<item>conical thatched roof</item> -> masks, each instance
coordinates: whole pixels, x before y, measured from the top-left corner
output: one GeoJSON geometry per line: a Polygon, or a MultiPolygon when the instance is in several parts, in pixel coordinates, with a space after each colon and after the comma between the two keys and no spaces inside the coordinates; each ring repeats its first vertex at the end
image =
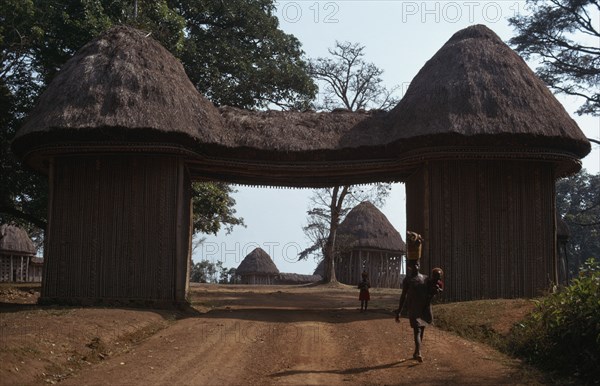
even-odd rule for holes
{"type": "Polygon", "coordinates": [[[400,234],[391,224],[385,215],[370,202],[365,201],[353,208],[339,226],[337,232],[341,240],[343,235],[348,237],[349,246],[355,249],[375,249],[400,253],[406,251],[406,246],[400,234]]]}
{"type": "Polygon", "coordinates": [[[546,86],[517,54],[504,43],[493,31],[482,25],[475,25],[457,32],[424,66],[412,81],[403,99],[390,113],[391,136],[396,139],[410,139],[423,145],[455,145],[470,144],[492,145],[498,148],[515,145],[521,147],[549,147],[571,152],[583,158],[590,150],[590,143],[576,124],[546,86]]]}
{"type": "Polygon", "coordinates": [[[0,253],[4,254],[23,255],[32,256],[36,254],[36,250],[32,241],[29,237],[26,231],[21,228],[14,225],[4,224],[0,226],[0,253]]]}
{"type": "Polygon", "coordinates": [[[279,271],[269,255],[261,248],[256,248],[245,257],[236,270],[236,275],[267,274],[278,274],[279,271]]]}
{"type": "Polygon", "coordinates": [[[214,142],[216,138],[213,132],[221,127],[219,112],[209,101],[199,94],[187,76],[181,63],[160,44],[146,33],[126,26],[112,28],[80,49],[63,67],[40,98],[39,102],[17,134],[13,148],[18,151],[23,152],[36,145],[63,140],[90,142],[102,140],[124,141],[134,139],[147,141],[171,139],[176,142],[192,142],[196,140],[208,143],[214,142]]]}

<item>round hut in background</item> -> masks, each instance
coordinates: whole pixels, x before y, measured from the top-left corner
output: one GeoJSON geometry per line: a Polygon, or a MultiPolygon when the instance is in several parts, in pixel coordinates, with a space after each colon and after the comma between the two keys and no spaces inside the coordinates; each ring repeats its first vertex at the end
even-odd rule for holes
{"type": "Polygon", "coordinates": [[[352,285],[358,284],[361,279],[361,273],[366,269],[372,287],[400,288],[404,265],[403,260],[406,250],[405,244],[400,234],[391,224],[385,215],[370,202],[362,202],[351,210],[339,226],[337,232],[337,243],[338,257],[335,263],[336,279],[341,282],[352,285]]]}
{"type": "Polygon", "coordinates": [[[240,276],[240,284],[261,284],[265,285],[274,284],[279,271],[270,256],[261,248],[256,248],[248,254],[240,264],[236,270],[236,275],[240,276]]]}
{"type": "Polygon", "coordinates": [[[39,281],[41,272],[41,267],[38,260],[41,259],[35,259],[36,249],[32,241],[25,230],[15,225],[4,224],[0,226],[0,282],[24,282],[39,281]]]}
{"type": "Polygon", "coordinates": [[[412,81],[403,99],[390,113],[391,131],[412,145],[413,161],[420,164],[415,173],[406,179],[407,228],[422,235],[424,239],[422,265],[423,272],[428,272],[434,267],[443,267],[446,279],[445,298],[452,301],[485,298],[511,298],[536,296],[558,282],[555,207],[555,180],[580,169],[579,159],[590,151],[590,143],[556,98],[520,57],[486,26],[476,25],[457,32],[425,65],[412,81]]]}

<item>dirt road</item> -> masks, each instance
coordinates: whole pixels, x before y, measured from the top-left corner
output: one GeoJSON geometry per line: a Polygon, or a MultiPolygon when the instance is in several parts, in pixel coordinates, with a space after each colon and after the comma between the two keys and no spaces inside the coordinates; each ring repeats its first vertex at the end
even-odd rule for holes
{"type": "Polygon", "coordinates": [[[129,385],[133,384],[208,385],[268,384],[285,385],[394,384],[496,384],[536,383],[536,379],[524,379],[518,363],[485,346],[464,340],[433,327],[426,329],[423,364],[410,359],[413,351],[412,334],[406,318],[396,325],[389,310],[398,299],[393,291],[374,292],[369,313],[358,313],[357,293],[337,288],[264,288],[203,286],[194,288],[194,306],[199,312],[178,320],[125,352],[82,369],[60,383],[72,385],[93,384],[129,385]]]}

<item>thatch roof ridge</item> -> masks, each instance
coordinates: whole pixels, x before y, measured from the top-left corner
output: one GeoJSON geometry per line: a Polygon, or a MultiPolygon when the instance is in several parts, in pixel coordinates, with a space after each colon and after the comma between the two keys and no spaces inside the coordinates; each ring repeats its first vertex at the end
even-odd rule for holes
{"type": "Polygon", "coordinates": [[[293,152],[328,150],[335,150],[346,146],[341,146],[341,139],[352,131],[364,134],[356,139],[351,147],[358,147],[364,143],[360,140],[370,138],[366,134],[372,127],[383,123],[382,119],[386,114],[380,110],[362,111],[355,112],[344,110],[338,110],[331,112],[301,111],[279,111],[273,110],[261,111],[245,110],[227,106],[219,107],[223,123],[226,128],[221,139],[224,145],[238,147],[246,147],[270,151],[293,152]]]}
{"type": "Polygon", "coordinates": [[[264,274],[278,274],[279,271],[270,256],[261,248],[257,247],[245,257],[236,270],[236,275],[264,274]]]}
{"type": "Polygon", "coordinates": [[[25,230],[15,225],[7,224],[2,224],[0,227],[0,253],[7,254],[21,255],[28,256],[32,256],[36,254],[36,249],[32,241],[25,230]]]}
{"type": "Polygon", "coordinates": [[[528,145],[546,145],[550,139],[555,148],[572,152],[583,158],[590,150],[590,143],[574,121],[542,81],[538,78],[521,57],[503,42],[493,31],[482,25],[475,25],[455,33],[423,67],[412,81],[405,95],[396,107],[389,114],[390,137],[397,141],[427,137],[441,137],[452,134],[467,138],[488,137],[499,138],[499,148],[503,139],[518,138],[529,138],[528,145]]]}
{"type": "Polygon", "coordinates": [[[287,273],[279,273],[276,278],[276,282],[281,283],[296,284],[313,283],[322,280],[322,276],[314,274],[312,275],[307,274],[287,273]]]}
{"type": "Polygon", "coordinates": [[[192,142],[196,140],[206,143],[218,142],[218,131],[221,127],[220,117],[217,110],[207,99],[200,95],[187,76],[181,62],[148,34],[128,26],[117,26],[108,30],[81,48],[68,60],[40,98],[37,105],[29,115],[25,123],[17,133],[14,146],[17,150],[28,149],[29,143],[41,137],[50,142],[55,138],[75,138],[83,142],[89,137],[97,137],[100,133],[107,132],[107,139],[119,138],[118,134],[136,130],[143,130],[162,134],[165,139],[170,135],[181,136],[192,142]]]}
{"type": "Polygon", "coordinates": [[[354,249],[374,249],[399,253],[406,252],[406,246],[400,234],[392,225],[384,214],[374,205],[368,201],[364,201],[356,206],[347,214],[345,218],[339,226],[337,232],[340,238],[347,237],[348,246],[354,249]]]}

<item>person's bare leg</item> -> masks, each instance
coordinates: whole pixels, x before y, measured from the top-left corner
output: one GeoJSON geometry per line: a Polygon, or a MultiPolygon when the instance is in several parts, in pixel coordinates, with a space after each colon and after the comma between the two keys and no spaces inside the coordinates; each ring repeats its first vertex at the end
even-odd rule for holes
{"type": "Polygon", "coordinates": [[[414,329],[413,327],[414,334],[415,350],[413,355],[413,359],[415,359],[420,362],[424,361],[422,359],[420,348],[421,350],[421,344],[422,328],[416,327],[414,329]]]}

